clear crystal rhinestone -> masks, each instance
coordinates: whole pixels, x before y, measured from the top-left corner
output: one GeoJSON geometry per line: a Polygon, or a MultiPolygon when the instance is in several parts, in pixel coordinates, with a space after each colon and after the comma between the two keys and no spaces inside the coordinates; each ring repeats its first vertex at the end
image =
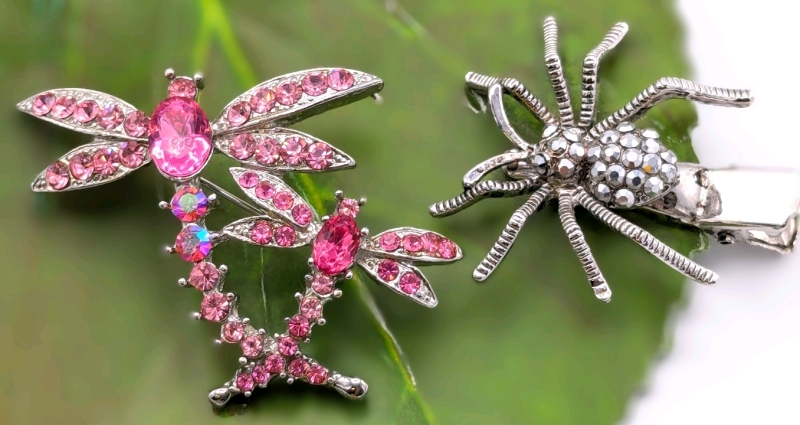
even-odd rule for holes
{"type": "Polygon", "coordinates": [[[578,143],[574,143],[569,146],[568,151],[569,157],[575,160],[579,161],[584,158],[586,154],[586,150],[582,144],[578,143]]]}
{"type": "Polygon", "coordinates": [[[620,145],[626,148],[634,148],[639,146],[640,142],[639,138],[634,134],[630,133],[623,135],[620,139],[620,145]]]}
{"type": "Polygon", "coordinates": [[[661,158],[667,163],[671,164],[675,164],[677,160],[677,158],[675,154],[670,150],[665,151],[661,153],[661,158]]]}
{"type": "Polygon", "coordinates": [[[560,155],[566,151],[568,145],[568,141],[563,137],[559,137],[550,143],[550,150],[553,154],[560,155]]]}
{"type": "Polygon", "coordinates": [[[674,183],[677,177],[677,169],[674,165],[670,164],[663,164],[660,169],[659,176],[668,184],[674,183]]]}
{"type": "Polygon", "coordinates": [[[607,171],[607,167],[605,163],[601,162],[596,162],[591,168],[589,172],[591,179],[595,181],[602,181],[605,177],[607,171]]]}
{"type": "Polygon", "coordinates": [[[602,151],[601,158],[606,162],[615,162],[619,160],[620,156],[620,150],[619,146],[615,145],[607,145],[602,151]]]}
{"type": "Polygon", "coordinates": [[[664,184],[662,180],[658,177],[650,177],[645,181],[644,188],[644,193],[649,197],[655,197],[660,196],[664,189],[664,184]]]}
{"type": "Polygon", "coordinates": [[[622,132],[630,132],[634,130],[635,130],[635,126],[632,123],[628,122],[621,122],[617,127],[618,130],[622,132]]]}
{"type": "Polygon", "coordinates": [[[620,133],[615,130],[607,130],[602,134],[600,138],[600,142],[603,144],[611,144],[616,143],[619,139],[619,134],[620,133]]]}
{"type": "Polygon", "coordinates": [[[617,207],[622,208],[629,208],[633,206],[635,202],[635,198],[633,192],[627,189],[619,189],[614,193],[613,197],[614,203],[617,207]]]}
{"type": "Polygon", "coordinates": [[[533,156],[532,160],[533,170],[537,173],[543,175],[547,174],[549,169],[549,158],[545,153],[540,153],[533,156]]]}
{"type": "Polygon", "coordinates": [[[651,153],[647,154],[643,157],[641,169],[648,174],[657,174],[659,171],[662,163],[660,157],[656,154],[651,153]]]}
{"type": "Polygon", "coordinates": [[[561,177],[566,178],[573,176],[575,171],[575,164],[568,159],[561,159],[558,163],[557,168],[557,172],[561,177]]]}
{"type": "Polygon", "coordinates": [[[659,136],[658,132],[653,129],[649,128],[642,131],[642,135],[644,138],[653,139],[657,139],[659,136]]]}
{"type": "Polygon", "coordinates": [[[594,193],[598,200],[606,203],[610,201],[611,197],[611,190],[606,184],[600,183],[595,187],[594,193]]]}
{"type": "Polygon", "coordinates": [[[587,149],[587,160],[590,162],[595,162],[599,160],[601,156],[601,153],[602,147],[598,145],[594,145],[587,149]]]}
{"type": "Polygon", "coordinates": [[[545,128],[542,135],[542,138],[547,138],[555,134],[558,129],[558,127],[553,125],[550,125],[545,128]]]}
{"type": "Polygon", "coordinates": [[[654,154],[659,152],[661,148],[661,144],[657,140],[653,139],[647,139],[642,142],[642,150],[646,153],[654,154]]]}
{"type": "Polygon", "coordinates": [[[580,132],[578,129],[574,128],[570,128],[563,132],[563,136],[568,140],[574,142],[576,142],[580,140],[580,132]]]}
{"type": "Polygon", "coordinates": [[[639,166],[642,162],[642,156],[641,152],[637,149],[627,149],[622,153],[621,158],[621,163],[625,166],[630,168],[634,168],[639,166]]]}
{"type": "Polygon", "coordinates": [[[636,169],[628,172],[626,176],[626,185],[631,189],[639,189],[644,183],[646,177],[645,173],[640,170],[636,169]]]}
{"type": "Polygon", "coordinates": [[[610,186],[614,187],[618,187],[622,186],[625,180],[626,170],[621,166],[616,164],[608,167],[606,174],[606,179],[610,186]]]}

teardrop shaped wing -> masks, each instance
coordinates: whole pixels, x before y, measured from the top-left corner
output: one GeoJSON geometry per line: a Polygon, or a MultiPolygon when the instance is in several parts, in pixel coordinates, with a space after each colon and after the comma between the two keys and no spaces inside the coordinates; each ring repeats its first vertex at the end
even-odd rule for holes
{"type": "Polygon", "coordinates": [[[248,196],[260,206],[276,217],[299,228],[311,230],[319,227],[319,220],[314,211],[302,197],[298,194],[280,178],[263,170],[256,170],[239,167],[231,167],[230,171],[235,181],[248,196]]]}
{"type": "Polygon", "coordinates": [[[147,125],[149,120],[148,116],[125,101],[105,93],[86,89],[65,88],[51,90],[37,94],[17,104],[17,108],[21,111],[63,127],[76,131],[96,136],[129,139],[146,142],[147,125]]]}
{"type": "Polygon", "coordinates": [[[270,216],[265,215],[245,218],[234,222],[224,227],[220,232],[235,239],[263,247],[293,248],[306,245],[312,241],[316,234],[316,229],[311,226],[307,229],[300,228],[296,228],[270,216]]]}
{"type": "Polygon", "coordinates": [[[439,303],[430,284],[423,274],[415,267],[408,263],[387,258],[382,258],[367,256],[360,256],[356,262],[378,282],[395,292],[416,302],[431,309],[439,303]]]}
{"type": "Polygon", "coordinates": [[[233,100],[222,111],[212,124],[212,131],[217,134],[258,127],[267,127],[286,126],[331,109],[351,103],[379,92],[383,86],[383,81],[375,76],[358,71],[339,68],[317,68],[283,75],[259,84],[233,100]]]}
{"type": "Polygon", "coordinates": [[[440,234],[421,229],[403,227],[389,230],[372,237],[362,245],[362,249],[377,257],[388,258],[418,263],[446,264],[462,259],[462,251],[455,243],[440,234]]]}

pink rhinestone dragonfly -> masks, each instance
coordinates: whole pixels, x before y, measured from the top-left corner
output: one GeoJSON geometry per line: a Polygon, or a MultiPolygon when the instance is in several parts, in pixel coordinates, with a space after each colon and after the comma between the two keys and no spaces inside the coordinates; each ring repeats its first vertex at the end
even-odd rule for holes
{"type": "Polygon", "coordinates": [[[55,124],[94,136],[94,140],[67,153],[37,176],[31,186],[34,191],[53,192],[86,188],[114,181],[152,161],[161,173],[175,184],[176,193],[170,202],[160,202],[160,207],[171,210],[184,226],[169,251],[194,264],[188,278],[179,280],[180,285],[194,287],[204,294],[196,317],[221,324],[221,342],[240,344],[243,354],[234,377],[208,396],[214,406],[223,406],[236,394],[251,395],[255,388],[263,388],[274,378],[330,386],[349,398],[361,398],[369,386],[361,379],[338,374],[301,353],[299,343],[308,341],[313,325],[324,325],[323,304],[343,293],[334,287],[337,281],[352,278],[355,263],[389,289],[429,308],[438,302],[431,286],[415,265],[422,263],[445,264],[462,258],[461,250],[451,241],[437,233],[406,227],[390,230],[370,238],[367,228],[359,230],[354,219],[365,200],[344,199],[340,191],[335,214],[320,219],[307,202],[281,178],[285,172],[321,172],[355,167],[352,157],[313,136],[281,127],[375,94],[384,86],[379,78],[359,71],[336,68],[319,68],[281,76],[257,85],[229,103],[212,123],[195,100],[203,86],[201,78],[176,77],[172,69],[165,72],[170,82],[167,99],[160,103],[151,117],[111,95],[84,89],[56,89],[35,95],[17,105],[20,110],[55,124]],[[307,275],[305,291],[297,294],[299,313],[287,319],[287,331],[270,336],[238,313],[236,294],[222,292],[228,267],[211,263],[212,248],[232,238],[262,247],[294,248],[312,243],[311,274],[307,275]],[[241,200],[199,175],[215,151],[239,161],[242,166],[229,169],[238,185],[256,205],[241,200]],[[216,203],[218,194],[255,215],[224,226],[218,233],[206,229],[205,217],[216,203]],[[216,192],[206,197],[201,186],[216,192]]]}

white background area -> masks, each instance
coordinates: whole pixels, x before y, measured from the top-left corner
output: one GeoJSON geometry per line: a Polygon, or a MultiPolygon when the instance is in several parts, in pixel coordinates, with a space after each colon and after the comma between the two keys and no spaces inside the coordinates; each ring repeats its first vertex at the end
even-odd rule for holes
{"type": "MultiPolygon", "coordinates": [[[[673,319],[674,340],[664,359],[653,364],[643,395],[632,402],[623,423],[628,425],[655,424],[800,424],[800,252],[782,255],[745,245],[723,246],[715,245],[695,259],[720,274],[718,284],[708,287],[690,282],[687,308],[675,313],[673,319]]],[[[752,89],[755,104],[746,110],[698,105],[699,125],[692,135],[695,150],[704,166],[723,167],[735,164],[800,169],[800,104],[798,100],[800,55],[800,5],[797,1],[679,0],[677,6],[686,29],[686,42],[693,71],[692,79],[698,83],[722,87],[752,89]]],[[[759,193],[751,193],[752,203],[759,204],[759,193]]],[[[765,181],[765,185],[780,183],[765,181]]]]}

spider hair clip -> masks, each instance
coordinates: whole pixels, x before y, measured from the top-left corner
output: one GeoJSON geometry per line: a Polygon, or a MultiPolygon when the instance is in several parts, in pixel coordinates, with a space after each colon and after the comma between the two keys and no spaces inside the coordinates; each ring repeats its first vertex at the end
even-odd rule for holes
{"type": "Polygon", "coordinates": [[[557,48],[557,27],[553,17],[544,21],[545,63],[558,107],[558,115],[551,114],[545,105],[517,80],[467,73],[466,80],[468,92],[484,112],[488,108],[502,132],[515,144],[516,148],[482,162],[468,172],[463,179],[464,194],[429,207],[434,217],[452,215],[487,197],[512,197],[528,195],[528,200],[514,212],[498,240],[474,271],[473,276],[478,282],[486,280],[507,254],[526,220],[549,200],[556,200],[561,223],[597,298],[610,302],[611,292],[576,221],[574,210],[578,204],[610,227],[623,234],[684,275],[704,284],[716,283],[718,275],[675,251],[646,231],[616,214],[613,209],[643,208],[696,227],[724,244],[742,241],[781,252],[792,250],[796,235],[796,219],[800,203],[800,177],[797,173],[746,168],[708,169],[697,164],[677,162],[676,155],[661,142],[655,129],[638,129],[634,123],[650,109],[665,100],[679,98],[711,105],[743,108],[750,105],[753,100],[748,91],[709,87],[679,78],[661,78],[622,108],[596,124],[597,71],[600,58],[619,43],[629,29],[625,23],[617,23],[583,61],[580,113],[576,123],[557,48]],[[544,127],[541,140],[532,144],[523,139],[510,124],[503,103],[503,95],[509,95],[527,108],[544,127]],[[487,174],[501,167],[510,181],[482,180],[487,174]],[[758,204],[751,199],[754,193],[760,194],[758,204]]]}
{"type": "Polygon", "coordinates": [[[429,283],[416,266],[420,264],[446,264],[462,258],[462,252],[453,242],[439,234],[409,227],[396,228],[369,238],[369,231],[356,226],[355,218],[365,200],[347,199],[337,190],[337,206],[332,215],[320,218],[314,210],[282,177],[287,172],[312,173],[355,167],[353,159],[342,151],[310,135],[283,127],[324,111],[370,96],[376,97],[384,83],[377,77],[358,71],[334,68],[321,68],[284,75],[259,84],[233,100],[212,123],[195,100],[203,86],[201,77],[176,77],[170,68],[165,73],[170,82],[167,99],[158,105],[151,117],[113,96],[85,89],[57,89],[38,94],[18,104],[18,109],[61,126],[94,136],[93,142],[70,151],[45,169],[31,184],[36,192],[56,192],[87,188],[114,181],[153,161],[160,173],[175,184],[176,193],[170,202],[160,202],[160,208],[170,209],[183,225],[173,246],[167,249],[193,265],[187,279],[180,279],[178,284],[202,291],[200,310],[194,317],[221,324],[220,342],[240,345],[243,354],[231,380],[209,393],[209,401],[220,408],[236,394],[250,396],[256,388],[264,388],[274,379],[329,386],[348,398],[361,399],[369,389],[365,381],[332,371],[301,352],[300,343],[307,342],[314,325],[324,325],[323,305],[342,294],[335,283],[353,277],[352,267],[357,264],[380,283],[395,292],[426,307],[435,307],[438,301],[429,283]],[[285,331],[271,335],[237,313],[238,295],[223,290],[224,277],[234,271],[211,262],[212,248],[232,239],[262,247],[291,248],[312,244],[311,271],[305,278],[305,290],[294,295],[299,303],[298,314],[287,318],[285,331]],[[254,204],[241,199],[199,175],[214,153],[221,153],[238,161],[241,166],[230,168],[233,179],[254,204]],[[226,225],[219,232],[206,229],[205,217],[222,197],[254,215],[226,225]]]}

